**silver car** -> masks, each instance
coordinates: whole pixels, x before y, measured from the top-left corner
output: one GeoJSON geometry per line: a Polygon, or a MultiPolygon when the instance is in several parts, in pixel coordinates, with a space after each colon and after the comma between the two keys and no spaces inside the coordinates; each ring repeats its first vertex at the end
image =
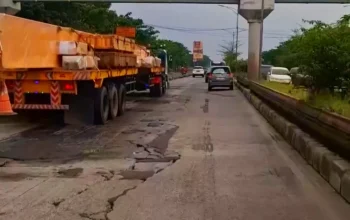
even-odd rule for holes
{"type": "Polygon", "coordinates": [[[231,72],[230,68],[227,66],[212,66],[208,71],[208,91],[210,91],[215,87],[229,87],[230,90],[233,90],[233,75],[231,72]]]}

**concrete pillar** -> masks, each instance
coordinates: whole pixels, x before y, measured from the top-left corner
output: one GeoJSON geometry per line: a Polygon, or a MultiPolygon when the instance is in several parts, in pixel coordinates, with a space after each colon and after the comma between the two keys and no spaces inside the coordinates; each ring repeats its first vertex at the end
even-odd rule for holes
{"type": "Polygon", "coordinates": [[[248,51],[248,79],[251,80],[255,81],[259,80],[259,60],[260,40],[260,33],[261,23],[259,22],[249,22],[249,30],[248,51]]]}
{"type": "Polygon", "coordinates": [[[16,2],[16,3],[12,0],[0,0],[0,13],[4,13],[12,15],[14,15],[21,10],[21,6],[20,3],[16,2]]]}
{"type": "Polygon", "coordinates": [[[269,15],[273,11],[274,7],[274,0],[240,0],[239,7],[239,14],[247,20],[249,24],[248,59],[248,79],[255,81],[259,80],[259,72],[261,63],[259,58],[260,46],[260,42],[261,34],[260,36],[261,21],[269,15]],[[263,9],[263,14],[261,13],[263,9]],[[263,18],[260,17],[263,15],[263,18]]]}

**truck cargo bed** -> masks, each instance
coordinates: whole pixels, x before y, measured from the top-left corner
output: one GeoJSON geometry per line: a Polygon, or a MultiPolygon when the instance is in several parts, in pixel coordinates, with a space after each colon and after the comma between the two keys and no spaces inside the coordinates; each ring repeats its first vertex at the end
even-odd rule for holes
{"type": "Polygon", "coordinates": [[[63,27],[35,21],[0,13],[0,29],[1,33],[0,38],[2,54],[1,55],[1,68],[6,69],[48,68],[60,68],[60,58],[58,55],[58,42],[63,41],[87,42],[94,50],[110,50],[133,53],[135,49],[135,41],[130,39],[115,35],[106,35],[94,34],[75,30],[71,28],[63,27]]]}

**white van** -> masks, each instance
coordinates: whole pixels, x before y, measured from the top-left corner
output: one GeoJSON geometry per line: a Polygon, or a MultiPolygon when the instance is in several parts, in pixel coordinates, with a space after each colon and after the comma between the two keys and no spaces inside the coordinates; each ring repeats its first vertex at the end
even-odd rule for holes
{"type": "Polygon", "coordinates": [[[270,81],[289,84],[291,83],[291,79],[289,70],[287,68],[281,67],[271,67],[271,71],[269,73],[268,71],[267,80],[270,81]]]}

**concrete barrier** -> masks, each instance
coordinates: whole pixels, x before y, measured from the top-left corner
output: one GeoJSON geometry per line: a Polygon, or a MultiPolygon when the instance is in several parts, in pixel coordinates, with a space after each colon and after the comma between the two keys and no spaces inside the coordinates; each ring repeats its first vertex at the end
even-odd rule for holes
{"type": "Polygon", "coordinates": [[[314,139],[308,134],[303,131],[294,124],[288,121],[273,110],[260,99],[249,91],[250,90],[235,82],[237,87],[247,99],[278,132],[283,136],[286,141],[290,143],[293,147],[307,162],[311,166],[343,197],[346,201],[350,203],[350,163],[336,154],[314,139]]]}
{"type": "Polygon", "coordinates": [[[191,76],[191,74],[186,74],[184,75],[178,72],[172,72],[168,74],[168,77],[170,81],[176,79],[187,77],[191,76]]]}

